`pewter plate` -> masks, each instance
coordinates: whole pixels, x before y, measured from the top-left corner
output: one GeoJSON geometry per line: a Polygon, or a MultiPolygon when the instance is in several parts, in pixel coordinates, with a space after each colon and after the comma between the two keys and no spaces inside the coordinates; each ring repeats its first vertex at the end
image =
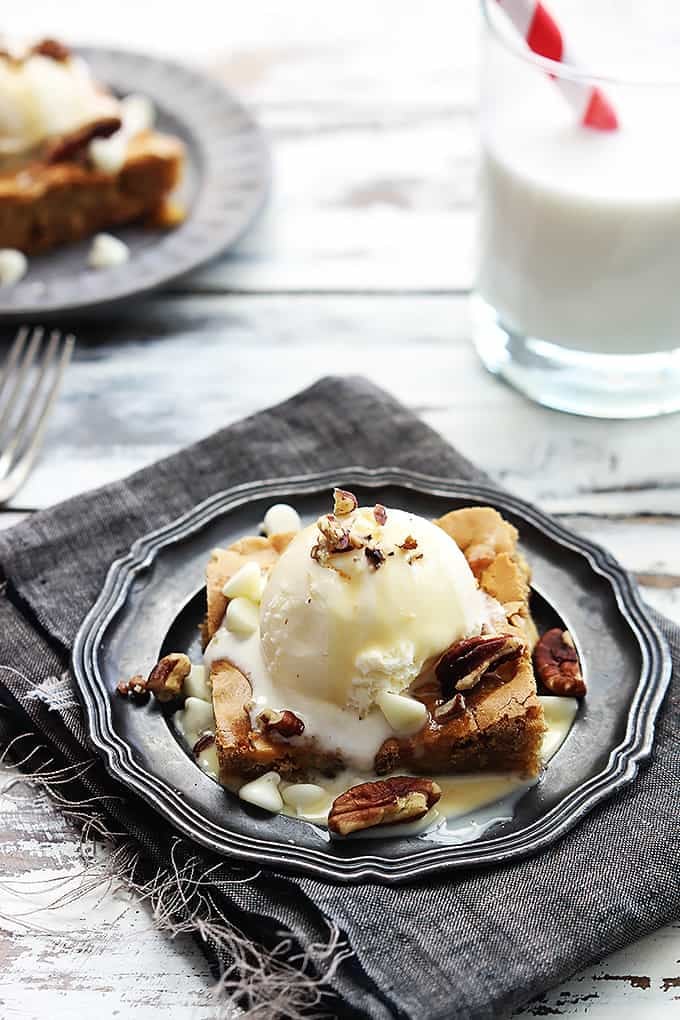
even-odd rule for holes
{"type": "Polygon", "coordinates": [[[81,627],[74,648],[73,663],[93,747],[102,754],[110,772],[182,832],[212,850],[238,860],[349,882],[374,880],[395,884],[451,869],[490,865],[538,852],[560,838],[598,804],[634,779],[639,765],[651,752],[655,718],[670,677],[670,657],[665,641],[649,617],[629,576],[605,550],[570,532],[528,504],[483,485],[446,481],[400,470],[350,468],[345,471],[245,484],[214,496],[174,522],[137,541],[125,557],[113,563],[100,596],[81,627]],[[418,836],[337,840],[325,831],[293,818],[269,815],[245,804],[201,772],[176,739],[166,714],[153,702],[138,708],[114,694],[119,678],[148,670],[168,650],[185,650],[198,657],[196,630],[205,610],[203,575],[209,550],[256,531],[266,508],[274,502],[291,501],[307,520],[327,511],[331,486],[353,489],[362,502],[400,506],[430,518],[462,505],[492,505],[519,528],[523,550],[533,569],[533,607],[540,629],[560,623],[575,637],[589,689],[568,737],[540,779],[515,805],[513,816],[474,839],[451,846],[418,836]]]}
{"type": "Polygon", "coordinates": [[[186,146],[185,178],[176,194],[189,211],[185,222],[172,230],[151,230],[139,225],[112,228],[112,232],[130,245],[131,259],[120,267],[96,270],[87,267],[90,239],[30,258],[28,275],[18,284],[0,288],[0,316],[5,322],[93,311],[153,290],[227,250],[242,236],[264,203],[269,188],[270,162],[264,135],[240,103],[220,83],[178,63],[145,54],[92,47],[78,51],[89,61],[94,75],[120,96],[134,92],[148,96],[155,104],[158,130],[178,136],[186,146]]]}

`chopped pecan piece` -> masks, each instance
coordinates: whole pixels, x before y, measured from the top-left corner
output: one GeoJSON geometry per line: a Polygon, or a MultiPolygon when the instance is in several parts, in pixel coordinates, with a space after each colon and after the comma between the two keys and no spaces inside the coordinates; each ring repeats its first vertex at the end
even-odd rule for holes
{"type": "Polygon", "coordinates": [[[46,38],[34,45],[31,50],[31,53],[47,57],[59,62],[66,62],[71,56],[70,50],[63,44],[57,40],[50,38],[46,38]]]}
{"type": "Polygon", "coordinates": [[[337,520],[334,515],[328,514],[319,519],[317,526],[322,536],[325,540],[330,552],[345,551],[350,548],[349,540],[350,538],[349,533],[337,520]]]}
{"type": "Polygon", "coordinates": [[[94,138],[107,138],[121,128],[121,119],[112,115],[93,122],[62,136],[52,143],[47,149],[44,156],[46,162],[50,164],[73,161],[86,147],[94,138]]]}
{"type": "Polygon", "coordinates": [[[355,495],[349,491],[336,488],[333,490],[334,504],[334,514],[337,516],[344,516],[353,512],[358,506],[358,501],[355,495]]]}
{"type": "Polygon", "coordinates": [[[257,720],[267,733],[273,732],[286,739],[301,735],[305,730],[304,722],[290,710],[285,710],[281,712],[273,709],[265,709],[258,715],[257,720]]]}
{"type": "Polygon", "coordinates": [[[147,689],[151,691],[159,701],[168,701],[182,694],[184,681],[191,671],[191,664],[187,655],[183,653],[170,653],[162,658],[152,670],[146,682],[147,689]]]}
{"type": "Polygon", "coordinates": [[[328,820],[328,828],[337,834],[344,835],[378,825],[390,825],[422,818],[441,796],[441,789],[433,780],[420,777],[396,776],[381,780],[360,784],[351,788],[334,800],[328,820]]]}
{"type": "Polygon", "coordinates": [[[381,567],[385,559],[384,553],[379,548],[373,547],[365,547],[365,555],[371,566],[376,570],[381,567]]]}
{"type": "Polygon", "coordinates": [[[476,685],[491,668],[520,657],[526,647],[522,639],[509,635],[481,635],[461,640],[454,644],[442,655],[435,668],[436,676],[445,697],[451,697],[454,691],[468,690],[476,685]]]}
{"type": "Polygon", "coordinates": [[[545,633],[539,640],[534,651],[535,668],[539,678],[550,693],[559,696],[584,697],[586,693],[586,685],[581,672],[578,656],[570,633],[559,628],[553,628],[545,633]]]}
{"type": "Polygon", "coordinates": [[[385,507],[381,504],[376,504],[374,508],[373,514],[376,521],[379,525],[385,525],[387,517],[387,512],[385,507]]]}
{"type": "Polygon", "coordinates": [[[193,746],[193,752],[196,756],[200,754],[215,743],[215,736],[211,733],[207,732],[202,734],[193,746]]]}
{"type": "Polygon", "coordinates": [[[121,680],[117,685],[116,690],[118,694],[124,697],[131,696],[134,701],[145,702],[149,697],[149,693],[146,685],[146,681],[140,673],[132,677],[128,680],[121,680]]]}
{"type": "Polygon", "coordinates": [[[416,539],[410,534],[405,538],[404,542],[399,545],[399,548],[406,551],[411,551],[416,549],[418,544],[416,539]]]}
{"type": "Polygon", "coordinates": [[[459,691],[449,700],[435,708],[434,712],[434,716],[437,722],[446,722],[463,714],[466,710],[466,704],[464,696],[459,691]]]}
{"type": "Polygon", "coordinates": [[[320,534],[318,540],[312,548],[310,554],[313,559],[322,564],[332,555],[346,552],[361,547],[361,541],[349,532],[336,518],[332,513],[319,518],[317,525],[320,534]]]}

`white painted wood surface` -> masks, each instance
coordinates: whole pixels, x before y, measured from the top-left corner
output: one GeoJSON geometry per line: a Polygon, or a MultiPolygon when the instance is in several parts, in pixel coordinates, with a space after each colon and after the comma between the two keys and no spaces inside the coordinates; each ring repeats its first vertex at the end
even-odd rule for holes
{"type": "MultiPolygon", "coordinates": [[[[172,292],[100,323],[77,325],[80,341],[39,465],[11,507],[0,513],[0,527],[9,527],[31,511],[136,469],[266,404],[282,399],[325,372],[361,372],[385,385],[492,475],[613,551],[639,578],[645,599],[680,623],[680,416],[641,423],[586,421],[537,408],[482,372],[469,345],[466,296],[473,275],[476,24],[474,0],[433,0],[425,7],[401,0],[347,1],[339,8],[300,0],[293,6],[269,0],[236,5],[192,0],[191,11],[156,0],[85,6],[78,0],[50,6],[27,0],[12,11],[12,32],[136,47],[174,55],[210,71],[238,90],[269,132],[274,147],[275,185],[267,213],[234,253],[173,286],[172,292]]],[[[146,912],[119,892],[97,893],[73,907],[47,912],[52,879],[78,872],[77,836],[49,800],[23,789],[0,797],[0,1017],[61,1020],[77,1017],[202,1020],[215,1016],[205,959],[191,940],[170,941],[154,930],[146,912]],[[35,889],[42,907],[19,924],[6,918],[32,906],[35,889]]],[[[596,1020],[677,1016],[680,995],[680,926],[674,925],[595,965],[521,1012],[522,1016],[558,1015],[596,1020]]]]}
{"type": "Polygon", "coordinates": [[[41,462],[13,503],[14,507],[42,507],[88,487],[117,478],[264,405],[283,399],[325,373],[362,373],[395,393],[469,457],[517,492],[552,511],[617,514],[680,513],[680,416],[637,422],[591,421],[536,407],[483,371],[469,342],[467,303],[463,296],[293,296],[176,296],[153,298],[124,316],[78,326],[79,344],[50,428],[41,462]]]}

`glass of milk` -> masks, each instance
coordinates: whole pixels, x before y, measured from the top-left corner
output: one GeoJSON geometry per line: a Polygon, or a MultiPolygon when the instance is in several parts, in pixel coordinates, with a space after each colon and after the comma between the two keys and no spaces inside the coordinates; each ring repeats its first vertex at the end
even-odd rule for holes
{"type": "Polygon", "coordinates": [[[580,65],[552,62],[531,52],[495,0],[482,0],[484,35],[482,76],[479,264],[473,307],[476,348],[485,366],[540,403],[563,410],[600,417],[645,417],[680,409],[680,11],[670,12],[668,4],[601,3],[554,0],[549,6],[580,65]],[[618,128],[604,131],[582,125],[577,97],[596,87],[615,109],[618,128]]]}

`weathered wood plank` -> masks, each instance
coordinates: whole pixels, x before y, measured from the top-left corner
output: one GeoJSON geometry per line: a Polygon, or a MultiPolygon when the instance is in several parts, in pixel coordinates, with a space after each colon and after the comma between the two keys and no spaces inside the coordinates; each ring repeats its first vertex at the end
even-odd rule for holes
{"type": "Polygon", "coordinates": [[[0,1015],[9,1018],[64,1020],[76,1016],[155,1018],[165,1013],[183,1020],[208,1020],[214,1016],[210,993],[211,979],[205,959],[193,940],[184,936],[172,941],[156,931],[147,910],[124,892],[104,885],[57,909],[47,909],[59,893],[79,889],[81,868],[76,832],[44,794],[25,787],[0,797],[0,872],[2,876],[2,896],[0,906],[0,1015]],[[55,881],[71,879],[67,887],[57,890],[55,881]]]}
{"type": "Polygon", "coordinates": [[[677,950],[680,933],[680,923],[667,927],[604,959],[598,964],[586,969],[515,1014],[512,1019],[550,1016],[571,1017],[586,1017],[590,1020],[637,1020],[644,1017],[666,1020],[676,1014],[680,983],[677,950]]]}
{"type": "Polygon", "coordinates": [[[593,421],[546,410],[530,403],[482,370],[471,344],[466,300],[460,297],[265,297],[159,297],[99,323],[74,324],[80,340],[49,430],[41,461],[13,504],[18,507],[41,507],[130,472],[234,420],[288,396],[326,372],[361,373],[388,388],[470,458],[515,492],[555,512],[638,513],[680,513],[680,461],[670,454],[680,443],[680,416],[641,422],[593,421]]]}

